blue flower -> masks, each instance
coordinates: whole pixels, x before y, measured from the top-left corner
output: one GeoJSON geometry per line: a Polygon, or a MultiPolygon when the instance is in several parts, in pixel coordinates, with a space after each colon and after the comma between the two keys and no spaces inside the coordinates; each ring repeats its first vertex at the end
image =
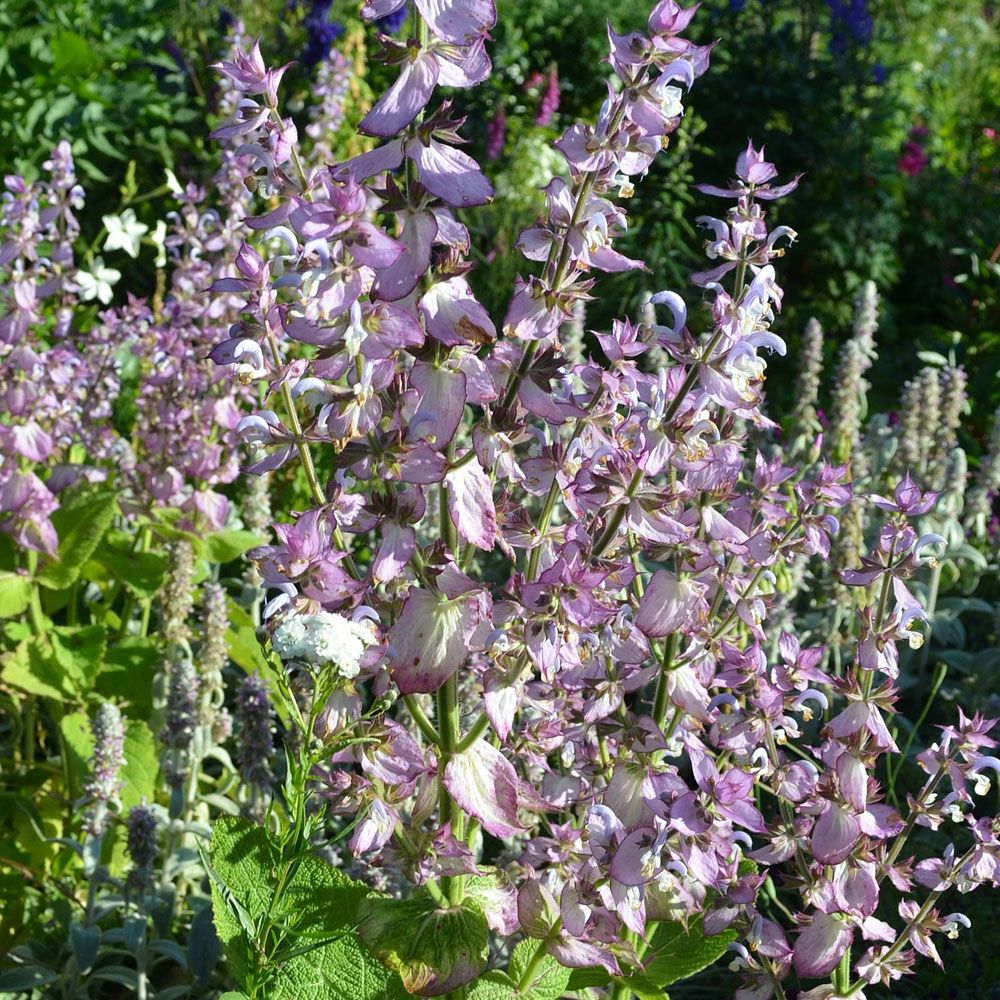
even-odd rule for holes
{"type": "Polygon", "coordinates": [[[870,44],[873,30],[873,20],[867,8],[866,0],[827,0],[831,13],[831,30],[830,49],[836,55],[843,55],[853,44],[865,48],[870,44]]]}
{"type": "Polygon", "coordinates": [[[307,39],[301,60],[305,67],[310,69],[319,62],[327,57],[334,42],[345,33],[343,24],[330,19],[330,10],[333,0],[315,0],[304,22],[307,35],[307,39]]]}
{"type": "Polygon", "coordinates": [[[376,28],[380,31],[387,34],[395,34],[403,25],[407,17],[407,9],[405,5],[403,7],[379,19],[375,22],[376,28]]]}

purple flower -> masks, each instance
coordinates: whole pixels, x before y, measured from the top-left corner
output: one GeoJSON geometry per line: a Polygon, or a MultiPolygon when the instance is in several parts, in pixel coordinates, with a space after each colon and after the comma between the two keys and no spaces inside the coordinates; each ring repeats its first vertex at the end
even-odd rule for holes
{"type": "Polygon", "coordinates": [[[106,702],[101,705],[91,723],[94,746],[91,761],[91,774],[84,787],[89,803],[84,823],[85,830],[94,837],[100,837],[107,830],[110,820],[109,806],[116,800],[121,788],[120,770],[124,764],[124,724],[119,710],[110,703],[106,702]]]}
{"type": "Polygon", "coordinates": [[[144,802],[129,811],[126,823],[127,828],[126,849],[134,867],[130,877],[132,883],[142,887],[148,886],[151,882],[153,865],[156,859],[158,851],[157,835],[158,823],[156,812],[144,802]]]}
{"type": "Polygon", "coordinates": [[[507,120],[502,104],[498,104],[493,116],[487,125],[486,148],[487,159],[494,161],[500,158],[503,151],[506,139],[507,125],[507,120]]]}
{"type": "Polygon", "coordinates": [[[272,780],[274,715],[266,682],[256,675],[250,675],[242,681],[237,692],[233,709],[233,721],[236,763],[244,783],[262,788],[268,787],[272,780]]]}
{"type": "Polygon", "coordinates": [[[557,67],[553,65],[550,69],[546,78],[546,84],[535,121],[536,126],[549,126],[560,104],[560,87],[557,67]]]}

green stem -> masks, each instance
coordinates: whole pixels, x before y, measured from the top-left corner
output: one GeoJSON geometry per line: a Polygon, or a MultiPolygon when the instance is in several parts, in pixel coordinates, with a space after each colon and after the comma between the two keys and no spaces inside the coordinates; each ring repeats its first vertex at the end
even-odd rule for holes
{"type": "MultiPolygon", "coordinates": [[[[677,393],[665,410],[660,423],[668,425],[698,378],[698,366],[709,359],[722,339],[724,331],[721,327],[715,332],[702,353],[700,359],[691,365],[677,393]]],[[[634,474],[625,492],[624,501],[617,506],[608,523],[594,547],[593,558],[599,558],[610,545],[616,536],[627,510],[628,503],[634,496],[644,477],[643,471],[639,468],[634,474]]]]}
{"type": "MultiPolygon", "coordinates": [[[[896,539],[894,538],[891,544],[886,566],[886,572],[883,578],[877,609],[873,632],[877,633],[881,628],[884,618],[890,586],[891,586],[893,561],[896,549],[896,539]]],[[[861,681],[862,692],[865,698],[870,695],[874,679],[874,669],[865,671],[861,681]]]]}
{"type": "MultiPolygon", "coordinates": [[[[443,771],[453,754],[457,752],[460,741],[460,734],[457,683],[457,676],[453,674],[437,692],[437,720],[441,753],[441,773],[439,777],[439,804],[441,823],[448,822],[453,836],[460,841],[464,835],[464,815],[460,807],[453,800],[444,783],[443,771]]],[[[446,894],[452,905],[459,905],[464,897],[464,878],[460,876],[448,876],[443,880],[446,894]]]]}
{"type": "MultiPolygon", "coordinates": [[[[885,954],[880,957],[881,963],[887,964],[907,945],[912,931],[921,924],[942,894],[944,890],[936,890],[931,892],[920,909],[901,932],[885,954]]],[[[866,984],[864,980],[858,979],[847,988],[842,994],[848,998],[863,989],[866,984]]],[[[956,870],[961,869],[973,856],[977,848],[973,846],[955,865],[956,870]]]]}
{"type": "Polygon", "coordinates": [[[921,726],[926,719],[935,698],[947,674],[947,663],[939,663],[931,689],[920,714],[912,727],[908,738],[895,766],[892,766],[892,757],[887,757],[887,783],[892,798],[896,800],[895,786],[900,770],[907,759],[914,740],[921,726]]]}
{"type": "Polygon", "coordinates": [[[921,648],[917,664],[917,672],[919,676],[923,677],[928,664],[932,634],[931,620],[936,610],[943,567],[943,562],[938,560],[934,566],[932,571],[928,589],[928,596],[926,608],[927,620],[927,630],[924,642],[921,648]]]}
{"type": "Polygon", "coordinates": [[[483,713],[476,721],[466,734],[466,735],[459,740],[456,747],[456,752],[460,753],[467,750],[479,739],[484,735],[490,724],[488,717],[483,713]]]}
{"type": "Polygon", "coordinates": [[[537,946],[529,962],[524,971],[518,980],[517,987],[518,995],[523,994],[530,990],[534,983],[534,977],[540,965],[547,953],[547,941],[544,939],[538,941],[537,946]]]}
{"type": "MultiPolygon", "coordinates": [[[[533,581],[537,573],[540,560],[542,542],[550,524],[558,500],[561,494],[557,470],[543,505],[538,525],[538,543],[530,552],[526,572],[526,581],[533,581]]],[[[563,448],[568,449],[579,436],[583,429],[586,420],[596,405],[602,394],[600,387],[591,398],[587,406],[587,416],[577,418],[570,436],[563,448]]]]}
{"type": "Polygon", "coordinates": [[[851,954],[852,950],[849,944],[834,972],[833,983],[835,989],[839,995],[845,995],[850,987],[851,954]]]}
{"type": "Polygon", "coordinates": [[[428,741],[434,744],[440,744],[440,739],[439,734],[422,708],[414,695],[405,695],[403,699],[407,709],[410,713],[418,727],[428,741]]]}
{"type": "MultiPolygon", "coordinates": [[[[678,644],[678,635],[675,631],[668,636],[663,648],[660,668],[654,700],[653,718],[658,728],[662,729],[666,716],[668,704],[668,677],[678,644]]],[[[675,710],[675,717],[671,723],[671,735],[679,720],[679,710],[675,710]]]]}

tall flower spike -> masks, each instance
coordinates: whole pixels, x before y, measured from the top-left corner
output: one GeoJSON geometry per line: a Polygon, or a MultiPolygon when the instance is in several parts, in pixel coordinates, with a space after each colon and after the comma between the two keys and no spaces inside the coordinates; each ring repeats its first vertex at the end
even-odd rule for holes
{"type": "Polygon", "coordinates": [[[237,692],[233,710],[234,726],[235,756],[242,780],[249,785],[264,789],[268,787],[273,779],[272,769],[273,749],[274,715],[266,682],[254,674],[242,680],[237,692]]]}
{"type": "Polygon", "coordinates": [[[168,669],[167,700],[164,725],[160,733],[160,740],[165,748],[164,769],[167,782],[174,789],[182,787],[191,765],[189,754],[194,738],[197,722],[200,683],[198,675],[191,661],[184,657],[178,657],[171,662],[168,669]]]}
{"type": "Polygon", "coordinates": [[[796,427],[818,428],[817,407],[823,367],[823,348],[824,340],[822,327],[816,319],[812,317],[807,324],[802,336],[800,363],[793,414],[793,420],[796,427]]]}
{"type": "Polygon", "coordinates": [[[91,775],[85,785],[85,793],[89,801],[84,821],[85,830],[95,837],[100,837],[107,829],[111,819],[110,807],[114,804],[121,789],[120,771],[124,763],[124,724],[120,711],[112,703],[104,702],[99,708],[91,724],[94,746],[91,761],[91,775]]]}
{"type": "Polygon", "coordinates": [[[158,820],[155,812],[144,800],[140,805],[133,807],[129,812],[126,823],[127,827],[126,849],[133,866],[129,879],[129,883],[143,889],[151,885],[153,868],[158,852],[158,820]]]}
{"type": "Polygon", "coordinates": [[[991,512],[1000,492],[1000,409],[994,416],[986,452],[982,459],[966,503],[965,526],[976,538],[983,538],[986,534],[991,512]]]}
{"type": "Polygon", "coordinates": [[[194,549],[188,540],[179,540],[172,543],[169,549],[169,563],[167,580],[161,595],[163,625],[162,629],[164,637],[171,644],[186,644],[190,635],[188,620],[194,605],[193,584],[194,562],[194,549]]]}

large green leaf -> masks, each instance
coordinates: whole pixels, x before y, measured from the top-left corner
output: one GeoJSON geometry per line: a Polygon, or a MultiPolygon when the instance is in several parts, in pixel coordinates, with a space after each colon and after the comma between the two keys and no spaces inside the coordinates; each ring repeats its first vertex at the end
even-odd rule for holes
{"type": "Polygon", "coordinates": [[[103,666],[96,680],[96,691],[103,697],[129,702],[129,714],[147,716],[152,706],[152,686],[154,677],[163,657],[162,647],[157,639],[149,637],[127,636],[107,650],[103,666]]]}
{"type": "Polygon", "coordinates": [[[467,899],[463,905],[442,907],[424,892],[403,900],[370,896],[361,903],[358,933],[361,941],[391,969],[398,971],[407,990],[413,994],[426,997],[441,996],[473,981],[485,968],[488,956],[488,924],[482,910],[475,901],[467,899]]]}
{"type": "Polygon", "coordinates": [[[167,558],[159,553],[133,551],[133,539],[124,532],[113,531],[108,533],[93,553],[93,561],[98,562],[112,578],[119,580],[140,599],[154,596],[162,585],[165,578],[167,567],[167,558]]]}
{"type": "Polygon", "coordinates": [[[30,694],[60,701],[72,701],[78,696],[78,691],[53,650],[40,639],[30,638],[20,643],[17,649],[5,656],[3,669],[0,678],[8,685],[30,694]]]}
{"type": "MultiPolygon", "coordinates": [[[[643,958],[643,972],[613,979],[627,985],[632,992],[642,1000],[664,1000],[664,987],[692,976],[711,965],[724,954],[728,946],[737,936],[735,931],[728,930],[714,936],[705,936],[702,930],[702,920],[700,916],[691,920],[687,928],[678,922],[662,922],[657,925],[643,958]]],[[[602,969],[575,970],[569,978],[568,989],[573,990],[605,986],[612,982],[612,978],[602,969]]]]}
{"type": "Polygon", "coordinates": [[[92,555],[111,524],[118,508],[117,495],[109,491],[78,494],[53,514],[52,521],[60,539],[56,558],[45,564],[36,576],[39,583],[48,588],[57,590],[66,588],[76,581],[83,566],[92,555]]]}
{"type": "Polygon", "coordinates": [[[478,979],[474,985],[469,988],[467,1000],[522,1000],[515,983],[505,973],[497,972],[490,972],[478,979]]]}
{"type": "Polygon", "coordinates": [[[243,530],[230,529],[207,535],[204,539],[204,549],[206,558],[211,562],[223,564],[232,561],[251,549],[264,543],[265,539],[255,533],[243,530]]]}
{"type": "Polygon", "coordinates": [[[156,740],[148,725],[141,720],[131,719],[126,721],[126,732],[124,744],[124,754],[125,762],[120,773],[122,788],[120,796],[122,807],[125,811],[140,803],[143,799],[152,800],[156,792],[159,767],[159,756],[156,740]]]}
{"type": "Polygon", "coordinates": [[[715,935],[707,936],[703,933],[701,917],[697,917],[689,923],[688,929],[678,922],[662,922],[657,927],[645,959],[644,976],[660,988],[690,977],[713,964],[725,953],[728,945],[737,938],[736,930],[727,930],[715,935]]]}
{"type": "Polygon", "coordinates": [[[265,992],[270,1000],[402,1000],[407,996],[400,981],[361,946],[355,933],[359,908],[370,890],[312,855],[303,856],[296,862],[283,861],[262,828],[238,817],[224,817],[214,824],[210,852],[213,906],[216,927],[237,983],[245,986],[250,966],[250,957],[257,949],[257,937],[266,923],[280,930],[282,942],[273,960],[274,975],[265,992]],[[286,889],[276,899],[276,889],[287,879],[286,889]]]}
{"type": "Polygon", "coordinates": [[[106,641],[105,630],[99,625],[56,627],[49,635],[54,655],[74,688],[82,694],[90,692],[102,665],[106,654],[106,641]]]}
{"type": "Polygon", "coordinates": [[[26,576],[8,571],[0,572],[0,618],[8,618],[15,617],[21,614],[28,608],[31,595],[32,581],[26,576]]]}
{"type": "Polygon", "coordinates": [[[531,970],[519,995],[526,1000],[559,1000],[566,988],[570,977],[570,970],[560,964],[549,954],[537,955],[538,941],[528,939],[521,942],[514,948],[509,965],[510,977],[519,984],[525,979],[527,973],[531,970]]]}

